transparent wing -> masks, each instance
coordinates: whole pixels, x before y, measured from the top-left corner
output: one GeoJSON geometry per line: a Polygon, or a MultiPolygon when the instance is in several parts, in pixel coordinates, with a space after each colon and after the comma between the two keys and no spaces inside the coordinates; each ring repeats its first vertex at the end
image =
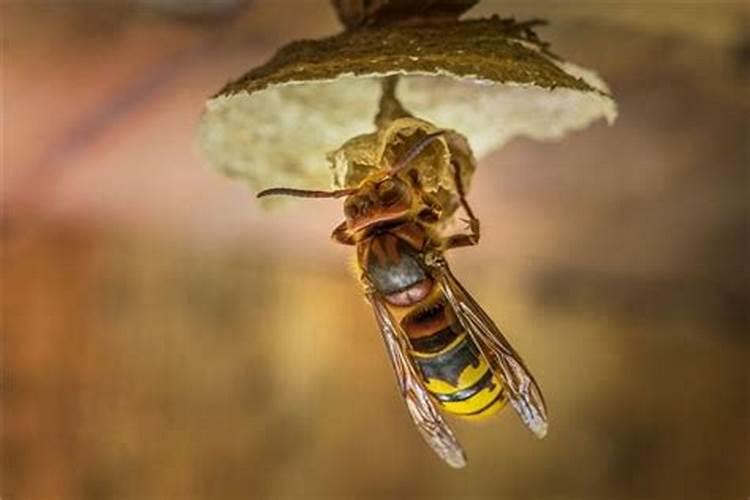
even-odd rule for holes
{"type": "Polygon", "coordinates": [[[411,415],[421,434],[425,440],[444,461],[454,468],[463,468],[466,464],[466,457],[464,451],[445,421],[424,386],[421,378],[408,354],[408,342],[401,330],[394,323],[386,307],[375,294],[368,294],[368,298],[374,308],[375,316],[395,372],[399,388],[411,415]]]}
{"type": "Polygon", "coordinates": [[[502,378],[507,388],[511,404],[526,426],[536,435],[541,438],[546,435],[548,426],[546,405],[539,386],[519,356],[492,320],[452,274],[446,262],[442,260],[438,263],[439,280],[447,299],[459,320],[486,359],[495,375],[502,378]]]}

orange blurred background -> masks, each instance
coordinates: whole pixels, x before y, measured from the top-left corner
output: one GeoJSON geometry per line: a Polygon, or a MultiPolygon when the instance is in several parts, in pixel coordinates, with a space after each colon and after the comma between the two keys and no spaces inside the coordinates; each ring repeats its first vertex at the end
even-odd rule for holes
{"type": "Polygon", "coordinates": [[[301,202],[273,212],[262,211],[247,188],[212,171],[194,150],[195,126],[206,97],[292,39],[323,36],[339,30],[332,10],[324,0],[286,0],[282,2],[137,0],[105,1],[3,2],[2,107],[2,498],[11,499],[445,498],[450,499],[739,499],[750,495],[750,436],[748,210],[750,115],[750,11],[741,2],[483,2],[473,13],[548,18],[552,25],[541,32],[557,52],[603,74],[619,103],[621,116],[612,128],[601,123],[558,142],[542,144],[520,138],[481,163],[470,198],[484,226],[481,246],[451,255],[457,273],[504,329],[540,380],[550,407],[550,434],[536,441],[509,411],[485,424],[451,422],[470,456],[469,468],[457,472],[443,465],[421,441],[396,391],[393,375],[370,312],[348,270],[351,250],[331,244],[327,236],[342,215],[337,201],[301,202]]]}

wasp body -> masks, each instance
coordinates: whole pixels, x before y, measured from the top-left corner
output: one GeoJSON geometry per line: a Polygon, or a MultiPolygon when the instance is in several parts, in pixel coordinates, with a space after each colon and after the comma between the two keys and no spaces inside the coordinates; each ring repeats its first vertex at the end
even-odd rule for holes
{"type": "Polygon", "coordinates": [[[457,415],[468,417],[488,416],[498,410],[505,403],[501,383],[493,374],[474,343],[451,310],[441,286],[424,263],[422,257],[429,249],[430,240],[425,229],[414,223],[407,223],[364,238],[358,244],[358,263],[374,289],[385,301],[389,312],[409,340],[409,354],[421,373],[427,390],[444,410],[457,415]]]}
{"type": "Polygon", "coordinates": [[[346,197],[344,204],[345,221],[334,229],[332,237],[337,242],[356,247],[359,277],[386,345],[402,395],[413,419],[428,444],[451,466],[464,467],[466,460],[462,448],[440,414],[439,409],[465,418],[489,416],[509,402],[529,428],[541,438],[545,435],[547,427],[546,407],[541,392],[529,371],[495,324],[452,274],[444,257],[446,250],[478,244],[479,222],[466,201],[459,164],[453,163],[455,203],[462,207],[468,216],[468,232],[446,236],[440,230],[445,218],[445,206],[420,185],[420,172],[410,168],[411,162],[427,148],[442,140],[446,131],[438,131],[415,139],[402,158],[393,165],[374,170],[355,186],[334,191],[309,191],[286,188],[275,188],[260,192],[259,197],[275,194],[309,197],[346,197]]]}

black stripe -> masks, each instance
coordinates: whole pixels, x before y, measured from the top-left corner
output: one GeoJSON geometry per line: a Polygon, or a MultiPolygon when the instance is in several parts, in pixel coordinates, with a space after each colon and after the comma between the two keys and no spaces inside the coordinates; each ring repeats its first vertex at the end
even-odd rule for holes
{"type": "Polygon", "coordinates": [[[450,394],[433,394],[440,402],[455,402],[468,400],[486,387],[489,387],[491,391],[494,387],[492,380],[493,375],[489,368],[479,380],[469,387],[450,394]]]}
{"type": "Polygon", "coordinates": [[[446,352],[438,354],[433,357],[414,357],[422,372],[423,377],[428,380],[433,379],[443,381],[457,387],[460,374],[469,366],[478,367],[480,363],[478,351],[474,344],[465,336],[463,340],[459,341],[455,346],[446,352]]]}
{"type": "Polygon", "coordinates": [[[409,339],[413,350],[419,353],[426,353],[426,354],[439,352],[448,346],[457,338],[458,334],[449,326],[427,337],[411,338],[409,339]]]}
{"type": "Polygon", "coordinates": [[[481,414],[493,405],[500,399],[505,397],[505,391],[501,390],[495,398],[483,407],[477,410],[471,412],[463,413],[455,413],[455,415],[462,416],[469,416],[481,414]]]}

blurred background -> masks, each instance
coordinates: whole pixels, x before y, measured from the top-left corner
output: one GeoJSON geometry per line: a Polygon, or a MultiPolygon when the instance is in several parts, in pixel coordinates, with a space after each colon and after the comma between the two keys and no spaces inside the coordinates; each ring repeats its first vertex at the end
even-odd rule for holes
{"type": "Polygon", "coordinates": [[[178,0],[6,1],[2,3],[2,473],[0,493],[5,500],[38,499],[438,498],[455,499],[746,499],[750,493],[749,322],[750,8],[742,2],[627,2],[485,1],[468,14],[547,18],[552,24],[540,32],[560,55],[598,71],[610,83],[621,113],[613,127],[600,123],[554,144],[517,140],[481,163],[470,198],[483,223],[483,244],[451,255],[455,272],[505,330],[541,382],[550,408],[550,435],[541,442],[530,436],[510,410],[483,424],[452,422],[470,457],[469,468],[457,472],[443,465],[421,441],[395,388],[393,375],[371,315],[349,270],[351,250],[329,243],[328,235],[341,216],[340,202],[302,202],[274,212],[261,211],[246,186],[213,172],[194,150],[195,126],[206,97],[292,39],[324,36],[340,29],[327,1],[178,0]]]}

